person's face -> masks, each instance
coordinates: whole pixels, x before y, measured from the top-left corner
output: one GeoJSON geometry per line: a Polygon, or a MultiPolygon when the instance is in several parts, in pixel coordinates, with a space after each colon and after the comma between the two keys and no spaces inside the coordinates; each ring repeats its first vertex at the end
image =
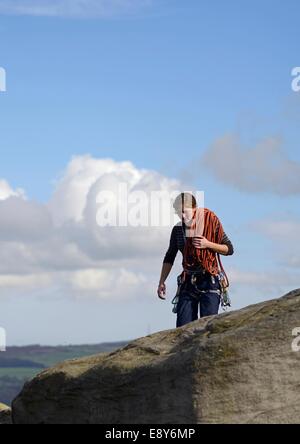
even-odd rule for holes
{"type": "Polygon", "coordinates": [[[177,214],[184,222],[187,225],[191,224],[196,208],[184,207],[182,211],[182,208],[176,208],[175,210],[177,214]]]}

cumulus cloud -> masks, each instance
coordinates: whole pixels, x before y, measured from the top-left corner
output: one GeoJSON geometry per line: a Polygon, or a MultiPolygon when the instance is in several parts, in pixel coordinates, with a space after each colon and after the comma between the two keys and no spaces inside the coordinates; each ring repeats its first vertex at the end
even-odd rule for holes
{"type": "Polygon", "coordinates": [[[300,163],[288,158],[284,149],[282,140],[278,137],[270,137],[263,140],[253,147],[249,148],[244,146],[239,138],[233,134],[229,134],[216,140],[203,155],[201,159],[201,166],[206,168],[217,178],[223,183],[234,187],[239,190],[254,193],[261,193],[266,192],[281,196],[294,195],[300,195],[300,163]]]}
{"type": "Polygon", "coordinates": [[[38,274],[40,275],[32,274],[23,275],[9,274],[0,274],[0,288],[12,288],[20,290],[29,289],[33,289],[37,287],[39,288],[44,287],[51,285],[51,279],[49,274],[45,273],[38,274]]]}
{"type": "Polygon", "coordinates": [[[88,155],[82,156],[74,156],[56,181],[54,194],[47,206],[53,216],[55,225],[62,225],[64,222],[71,221],[79,222],[83,220],[85,207],[87,202],[88,196],[92,186],[105,175],[109,178],[115,175],[123,180],[127,180],[129,186],[135,185],[141,178],[143,173],[135,168],[131,162],[116,162],[112,159],[96,159],[88,155]]]}
{"type": "Polygon", "coordinates": [[[150,6],[153,0],[0,0],[0,14],[17,15],[45,16],[52,17],[92,17],[107,18],[127,14],[132,14],[145,8],[150,6]]]}
{"type": "Polygon", "coordinates": [[[26,198],[24,190],[19,188],[15,190],[12,189],[6,180],[2,179],[0,179],[0,201],[3,200],[7,199],[8,197],[15,196],[21,197],[24,199],[26,198]]]}
{"type": "MultiPolygon", "coordinates": [[[[14,288],[50,287],[69,295],[78,296],[93,296],[104,299],[133,297],[140,295],[141,287],[146,291],[151,289],[149,282],[152,273],[158,273],[157,266],[168,246],[170,231],[176,220],[171,204],[170,197],[175,197],[182,189],[182,184],[159,174],[155,171],[138,169],[130,162],[116,162],[111,159],[95,159],[89,155],[73,157],[56,182],[54,191],[50,200],[44,204],[25,199],[23,194],[13,191],[7,182],[2,182],[2,199],[0,203],[0,287],[3,291],[14,288]],[[126,196],[118,194],[121,186],[127,191],[129,197],[134,195],[146,198],[149,214],[158,212],[152,210],[152,193],[158,193],[162,217],[157,226],[121,226],[100,225],[97,215],[103,204],[98,197],[109,192],[115,199],[110,198],[106,202],[106,208],[113,213],[125,204],[126,196]],[[166,216],[170,216],[168,225],[162,226],[161,222],[166,216]]],[[[128,200],[128,216],[137,204],[128,200]]],[[[150,217],[146,222],[152,222],[150,217]]]]}
{"type": "Polygon", "coordinates": [[[73,293],[80,296],[82,292],[89,293],[98,296],[102,299],[111,300],[111,299],[118,300],[116,299],[122,300],[136,297],[140,294],[140,290],[147,282],[146,274],[136,271],[132,271],[117,267],[115,270],[107,270],[89,269],[77,271],[71,274],[69,277],[68,283],[73,293]]]}
{"type": "MultiPolygon", "coordinates": [[[[15,295],[19,296],[29,293],[33,294],[36,293],[39,297],[43,294],[55,294],[56,297],[64,297],[68,296],[76,299],[89,298],[87,297],[110,301],[121,301],[133,299],[141,295],[141,290],[148,282],[148,277],[144,274],[136,270],[131,271],[116,265],[114,268],[90,268],[79,270],[67,271],[45,272],[22,274],[13,273],[7,274],[0,274],[0,289],[3,294],[15,295]]],[[[144,290],[143,290],[144,297],[148,296],[144,290]]]]}
{"type": "Polygon", "coordinates": [[[46,207],[34,202],[25,200],[22,198],[13,195],[6,199],[0,200],[0,240],[9,241],[20,241],[26,243],[44,239],[52,235],[53,226],[51,216],[46,207]]]}
{"type": "MultiPolygon", "coordinates": [[[[161,222],[156,226],[111,226],[99,225],[97,215],[103,203],[99,197],[111,193],[106,203],[108,210],[123,209],[126,198],[120,193],[120,186],[125,186],[129,196],[148,198],[147,205],[151,203],[152,193],[159,193],[162,219],[172,210],[171,201],[180,191],[188,190],[181,182],[166,177],[152,170],[138,169],[130,162],[117,162],[112,159],[96,159],[89,155],[73,156],[56,181],[52,196],[48,202],[40,203],[27,199],[23,190],[14,190],[4,179],[0,183],[1,197],[0,204],[0,285],[1,295],[27,292],[53,294],[78,298],[87,297],[119,301],[154,294],[161,262],[168,246],[171,228],[177,221],[174,215],[164,227],[161,222]]],[[[252,288],[264,297],[281,296],[289,285],[298,287],[299,273],[291,273],[290,267],[299,268],[300,259],[295,240],[300,227],[300,220],[283,212],[262,220],[252,221],[248,227],[273,241],[278,260],[276,265],[283,266],[279,271],[263,272],[244,271],[234,268],[226,268],[231,284],[231,290],[235,294],[243,288],[252,288]]],[[[128,206],[128,217],[137,203],[133,200],[128,206]]],[[[149,207],[149,214],[160,212],[149,207]]]]}
{"type": "MultiPolygon", "coordinates": [[[[95,159],[87,155],[73,158],[58,182],[53,196],[47,205],[56,227],[69,242],[76,243],[84,254],[94,260],[113,260],[135,258],[157,254],[162,238],[166,239],[173,222],[171,218],[170,193],[173,192],[175,196],[182,188],[180,182],[166,178],[154,171],[139,170],[130,162],[116,162],[111,159],[95,159]],[[120,211],[124,206],[127,194],[121,194],[121,186],[128,190],[127,196],[132,196],[136,193],[144,193],[148,207],[146,214],[145,226],[120,226],[120,211]],[[101,206],[97,201],[101,195],[107,193],[113,197],[108,201],[108,208],[112,214],[116,214],[116,225],[100,226],[97,217],[98,211],[101,206]],[[161,193],[161,204],[160,211],[151,211],[152,192],[161,193]],[[152,215],[161,213],[161,218],[157,221],[159,226],[153,226],[152,215]],[[164,221],[168,222],[168,215],[170,221],[169,225],[161,226],[164,221]]],[[[130,214],[134,215],[130,205],[125,213],[128,217],[125,222],[130,223],[130,214]]]]}

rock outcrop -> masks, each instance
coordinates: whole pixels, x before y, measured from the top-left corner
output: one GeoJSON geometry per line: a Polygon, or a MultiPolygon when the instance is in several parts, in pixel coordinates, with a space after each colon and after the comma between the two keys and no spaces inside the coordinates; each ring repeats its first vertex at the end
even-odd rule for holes
{"type": "Polygon", "coordinates": [[[155,424],[240,423],[300,423],[300,353],[295,342],[295,329],[300,327],[300,289],[291,292],[282,298],[250,306],[241,310],[199,320],[178,329],[160,332],[137,340],[114,352],[82,359],[65,362],[41,373],[24,387],[21,393],[13,403],[13,421],[18,424],[155,424]]]}
{"type": "Polygon", "coordinates": [[[0,425],[12,424],[11,411],[11,409],[7,406],[1,403],[0,404],[0,425]]]}

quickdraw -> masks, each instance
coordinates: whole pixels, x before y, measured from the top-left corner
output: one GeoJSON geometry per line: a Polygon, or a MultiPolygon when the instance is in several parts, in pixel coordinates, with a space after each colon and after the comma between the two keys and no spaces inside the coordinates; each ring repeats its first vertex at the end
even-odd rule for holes
{"type": "Polygon", "coordinates": [[[177,308],[179,300],[179,295],[181,290],[181,286],[182,286],[184,282],[182,274],[177,277],[177,292],[175,296],[172,301],[173,307],[172,312],[176,314],[177,314],[177,308]]]}
{"type": "Polygon", "coordinates": [[[220,267],[220,271],[218,275],[218,277],[221,287],[222,291],[221,292],[221,304],[223,311],[227,311],[225,310],[232,305],[228,290],[230,284],[227,276],[222,264],[221,259],[219,254],[218,252],[217,256],[220,267]]]}

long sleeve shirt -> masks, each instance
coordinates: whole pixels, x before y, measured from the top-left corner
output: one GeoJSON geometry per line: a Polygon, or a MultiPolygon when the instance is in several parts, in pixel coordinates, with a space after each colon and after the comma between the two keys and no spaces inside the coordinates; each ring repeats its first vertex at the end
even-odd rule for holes
{"type": "MultiPolygon", "coordinates": [[[[168,263],[173,265],[177,255],[178,251],[181,251],[182,255],[184,250],[185,240],[184,231],[186,226],[180,222],[173,227],[170,239],[170,242],[168,250],[164,258],[163,263],[168,263]]],[[[225,232],[224,234],[221,243],[228,246],[228,253],[225,255],[231,255],[235,252],[232,244],[225,232]]],[[[217,229],[217,235],[218,233],[218,227],[217,229]]]]}

